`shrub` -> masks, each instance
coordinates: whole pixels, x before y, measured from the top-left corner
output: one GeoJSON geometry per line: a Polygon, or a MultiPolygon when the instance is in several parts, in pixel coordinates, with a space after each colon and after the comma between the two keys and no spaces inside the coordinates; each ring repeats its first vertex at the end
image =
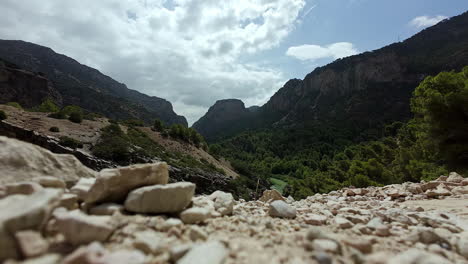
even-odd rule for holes
{"type": "Polygon", "coordinates": [[[164,128],[164,125],[162,121],[157,119],[154,122],[153,127],[155,131],[162,132],[164,128]]]}
{"type": "Polygon", "coordinates": [[[14,107],[19,109],[23,109],[21,105],[19,103],[15,102],[8,102],[6,105],[14,107]]]}
{"type": "Polygon", "coordinates": [[[6,113],[4,111],[0,110],[0,121],[3,120],[5,120],[7,117],[6,113]]]}
{"type": "Polygon", "coordinates": [[[68,119],[72,122],[77,123],[81,123],[83,119],[83,114],[79,112],[72,112],[69,117],[68,119]]]}
{"type": "Polygon", "coordinates": [[[64,137],[60,137],[60,139],[59,144],[66,147],[73,148],[71,149],[81,148],[83,147],[83,143],[79,141],[69,137],[63,136],[64,137]]]}
{"type": "Polygon", "coordinates": [[[48,130],[51,132],[60,132],[60,129],[59,128],[54,126],[55,127],[52,127],[48,130]]]}
{"type": "Polygon", "coordinates": [[[143,121],[142,120],[134,119],[128,119],[130,120],[126,120],[121,123],[125,125],[127,126],[134,127],[143,127],[145,125],[143,121]]]}
{"type": "Polygon", "coordinates": [[[52,99],[49,98],[47,99],[40,104],[42,105],[37,106],[32,109],[33,112],[57,112],[60,110],[58,106],[54,103],[52,99]]]}
{"type": "Polygon", "coordinates": [[[83,114],[83,109],[78,106],[72,105],[68,105],[70,106],[66,106],[59,112],[62,112],[64,115],[69,116],[73,113],[78,113],[83,114]]]}
{"type": "Polygon", "coordinates": [[[118,124],[112,123],[110,125],[102,129],[101,137],[98,143],[93,147],[92,152],[95,156],[100,158],[105,159],[111,160],[119,162],[125,162],[129,160],[131,155],[131,145],[127,136],[123,132],[118,124]]]}
{"type": "Polygon", "coordinates": [[[61,112],[57,112],[49,114],[48,117],[56,119],[66,119],[67,117],[64,113],[60,111],[61,112]]]}

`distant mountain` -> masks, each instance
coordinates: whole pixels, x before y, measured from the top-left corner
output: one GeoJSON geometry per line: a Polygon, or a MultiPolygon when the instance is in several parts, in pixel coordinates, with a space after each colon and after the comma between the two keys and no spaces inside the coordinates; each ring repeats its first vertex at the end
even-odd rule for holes
{"type": "Polygon", "coordinates": [[[393,121],[406,120],[411,117],[409,103],[412,92],[425,77],[442,71],[459,70],[468,64],[468,12],[426,29],[403,42],[393,44],[378,50],[338,60],[328,65],[317,68],[302,80],[294,79],[287,82],[268,102],[255,112],[248,114],[241,107],[237,108],[239,113],[230,112],[229,117],[236,116],[236,122],[222,121],[223,113],[216,113],[216,108],[212,107],[208,113],[197,122],[195,128],[208,139],[221,139],[231,135],[233,130],[238,132],[248,129],[276,126],[283,127],[307,127],[333,123],[334,127],[341,126],[352,127],[357,131],[377,127],[393,121]],[[211,122],[212,117],[216,117],[216,122],[211,122]]]}
{"type": "Polygon", "coordinates": [[[173,110],[171,103],[163,99],[153,96],[146,95],[134,90],[128,89],[125,84],[120,83],[92,68],[81,64],[73,59],[64,55],[58,54],[49,48],[22,41],[4,40],[0,40],[0,58],[15,64],[28,71],[42,73],[51,81],[53,85],[62,96],[64,105],[77,105],[89,111],[100,113],[110,118],[117,119],[140,119],[151,123],[156,117],[167,124],[182,124],[188,126],[185,117],[177,115],[173,110]]]}

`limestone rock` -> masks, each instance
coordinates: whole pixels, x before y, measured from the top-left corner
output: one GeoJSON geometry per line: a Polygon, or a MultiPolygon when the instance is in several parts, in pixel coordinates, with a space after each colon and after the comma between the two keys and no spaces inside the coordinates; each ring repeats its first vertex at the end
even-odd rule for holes
{"type": "Polygon", "coordinates": [[[48,254],[41,256],[42,257],[31,258],[20,263],[23,264],[56,264],[60,263],[61,257],[59,254],[48,254]]]}
{"type": "Polygon", "coordinates": [[[64,235],[67,241],[74,245],[86,244],[95,241],[106,241],[115,229],[115,225],[110,216],[89,216],[78,210],[76,210],[69,212],[61,212],[53,215],[56,217],[58,231],[64,235]]]}
{"type": "Polygon", "coordinates": [[[234,199],[231,193],[228,193],[220,191],[215,191],[214,193],[210,195],[210,200],[211,198],[214,202],[214,206],[216,210],[217,211],[222,215],[232,215],[233,211],[234,203],[234,199]]]}
{"type": "Polygon", "coordinates": [[[448,196],[452,193],[449,190],[442,185],[440,185],[434,190],[428,190],[424,193],[430,198],[433,198],[441,196],[448,196]]]}
{"type": "Polygon", "coordinates": [[[343,241],[344,243],[345,244],[356,249],[365,254],[368,254],[372,252],[372,243],[370,240],[366,239],[356,239],[352,238],[354,239],[347,239],[343,241]]]}
{"type": "Polygon", "coordinates": [[[16,247],[15,239],[13,236],[17,231],[26,230],[39,230],[44,226],[52,211],[59,203],[59,201],[62,191],[57,189],[45,189],[28,196],[20,195],[12,195],[0,200],[0,261],[10,258],[18,258],[18,251],[16,247]]]}
{"type": "Polygon", "coordinates": [[[99,242],[94,242],[87,246],[84,246],[79,248],[65,258],[61,263],[64,264],[126,264],[130,263],[135,264],[141,264],[146,263],[146,256],[139,251],[133,250],[122,250],[111,252],[107,251],[99,242]]]}
{"type": "Polygon", "coordinates": [[[70,193],[64,193],[60,199],[60,202],[59,207],[63,207],[67,209],[68,210],[74,210],[78,208],[78,197],[76,194],[70,193]]]}
{"type": "Polygon", "coordinates": [[[193,225],[195,226],[190,226],[189,232],[189,236],[192,241],[202,240],[206,240],[208,238],[208,234],[198,226],[193,225]]]}
{"type": "Polygon", "coordinates": [[[158,254],[165,250],[167,246],[167,242],[165,240],[163,235],[162,234],[149,229],[148,230],[142,231],[135,234],[135,239],[133,243],[133,246],[138,249],[147,254],[158,254]]]}
{"type": "Polygon", "coordinates": [[[89,191],[95,182],[97,180],[94,178],[81,178],[70,190],[71,193],[76,194],[78,198],[80,201],[84,201],[85,200],[87,196],[89,191]]]}
{"type": "Polygon", "coordinates": [[[195,184],[187,182],[179,182],[175,183],[162,185],[157,185],[139,188],[129,193],[125,203],[126,210],[138,213],[176,213],[181,211],[189,205],[194,194],[195,188],[195,184]]]}
{"type": "Polygon", "coordinates": [[[334,220],[337,225],[341,228],[344,229],[351,228],[353,225],[353,223],[345,218],[337,216],[334,220]]]}
{"type": "Polygon", "coordinates": [[[34,180],[38,183],[45,188],[59,188],[64,189],[66,188],[66,184],[62,179],[55,177],[48,176],[44,176],[36,179],[34,180]]]}
{"type": "Polygon", "coordinates": [[[327,217],[322,215],[312,214],[308,214],[304,219],[305,223],[307,224],[319,226],[320,225],[324,225],[326,222],[327,221],[327,217]]]}
{"type": "Polygon", "coordinates": [[[334,241],[326,239],[315,239],[312,243],[314,250],[323,252],[336,253],[339,251],[339,247],[337,243],[334,241]]]}
{"type": "Polygon", "coordinates": [[[160,230],[164,231],[168,231],[170,229],[174,227],[179,227],[183,226],[184,223],[179,219],[175,218],[169,218],[161,225],[160,230]]]}
{"type": "Polygon", "coordinates": [[[464,232],[466,233],[462,233],[459,238],[457,244],[457,249],[458,253],[467,259],[468,259],[468,232],[464,232]]]}
{"type": "Polygon", "coordinates": [[[277,200],[270,203],[269,210],[269,215],[273,217],[290,218],[295,218],[296,216],[296,209],[291,206],[282,200],[277,200]]]}
{"type": "Polygon", "coordinates": [[[210,217],[210,213],[208,209],[204,208],[195,207],[184,210],[180,215],[180,218],[183,222],[185,224],[192,224],[199,223],[203,222],[210,217]]]}
{"type": "Polygon", "coordinates": [[[43,189],[43,187],[39,184],[35,182],[17,182],[19,183],[14,183],[8,184],[3,186],[5,193],[6,196],[11,195],[18,194],[27,195],[32,194],[39,191],[43,189]]]}
{"type": "Polygon", "coordinates": [[[455,172],[451,172],[448,177],[446,181],[448,182],[455,183],[460,183],[465,179],[462,176],[455,172]]]}
{"type": "Polygon", "coordinates": [[[0,171],[2,175],[0,178],[0,184],[15,183],[19,181],[27,181],[46,176],[58,178],[66,182],[73,183],[82,178],[94,177],[97,173],[81,164],[77,158],[72,155],[64,154],[55,154],[38,146],[18,140],[0,136],[0,171]]]}
{"type": "Polygon", "coordinates": [[[35,257],[44,254],[48,248],[48,244],[46,240],[42,236],[39,232],[30,230],[26,230],[24,231],[20,231],[15,234],[15,237],[18,245],[23,256],[27,258],[35,257]]]}
{"type": "Polygon", "coordinates": [[[388,264],[448,264],[452,262],[438,255],[426,252],[419,249],[412,248],[395,256],[388,260],[388,264]]]}
{"type": "Polygon", "coordinates": [[[112,215],[115,213],[119,212],[119,213],[123,212],[124,208],[124,206],[119,204],[111,203],[106,203],[96,206],[92,207],[89,209],[89,213],[93,215],[112,215]]]}
{"type": "Polygon", "coordinates": [[[178,245],[171,248],[170,251],[170,258],[172,262],[176,262],[177,261],[185,255],[192,247],[192,245],[188,244],[181,244],[183,245],[178,245]]]}
{"type": "Polygon", "coordinates": [[[277,190],[273,189],[271,190],[266,190],[264,191],[262,196],[259,199],[259,201],[266,202],[270,202],[278,200],[284,201],[285,200],[284,198],[277,190]]]}
{"type": "Polygon", "coordinates": [[[224,245],[220,242],[216,241],[212,241],[194,247],[183,257],[176,263],[179,264],[197,264],[201,263],[206,264],[220,264],[224,263],[225,259],[227,258],[228,252],[224,245]]]}
{"type": "Polygon", "coordinates": [[[97,177],[95,182],[90,189],[85,201],[86,203],[109,202],[118,202],[123,201],[129,192],[139,187],[160,184],[166,184],[169,178],[168,173],[168,168],[166,162],[157,162],[159,163],[147,164],[138,164],[120,168],[112,169],[105,169],[101,171],[97,177]]]}

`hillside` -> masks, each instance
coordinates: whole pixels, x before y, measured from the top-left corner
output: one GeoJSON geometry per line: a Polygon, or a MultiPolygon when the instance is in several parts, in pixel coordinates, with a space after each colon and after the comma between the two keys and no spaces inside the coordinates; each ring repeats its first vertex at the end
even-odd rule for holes
{"type": "MultiPolygon", "coordinates": [[[[25,70],[33,72],[39,72],[47,78],[61,95],[63,101],[57,101],[65,105],[77,105],[91,112],[99,113],[110,118],[119,120],[132,119],[139,119],[151,123],[157,118],[168,124],[181,124],[187,126],[187,122],[185,118],[176,114],[173,110],[171,103],[163,99],[153,96],[149,96],[127,88],[125,84],[120,83],[94,69],[80,63],[64,55],[56,53],[52,49],[23,41],[0,40],[0,58],[17,65],[25,70]]],[[[0,101],[1,104],[8,101],[0,101]]]]}
{"type": "Polygon", "coordinates": [[[336,128],[351,130],[355,139],[359,139],[359,134],[365,130],[378,128],[394,121],[405,121],[411,117],[409,102],[412,92],[425,77],[442,71],[459,70],[468,63],[468,12],[459,16],[453,17],[425,30],[402,42],[393,44],[378,50],[338,60],[328,65],[317,68],[302,80],[296,79],[290,80],[257,111],[247,116],[244,109],[239,108],[239,113],[230,115],[245,117],[231,123],[229,118],[223,120],[223,112],[215,112],[215,106],[193,126],[211,142],[231,136],[233,131],[243,131],[251,129],[274,127],[287,127],[306,128],[331,125],[336,128]]]}
{"type": "MultiPolygon", "coordinates": [[[[50,113],[32,112],[5,105],[0,105],[0,109],[6,113],[7,119],[0,122],[0,135],[21,139],[47,148],[54,152],[73,154],[88,166],[96,170],[116,166],[120,163],[125,165],[128,161],[116,161],[94,156],[93,148],[102,140],[102,132],[111,125],[107,118],[95,118],[91,120],[84,120],[80,123],[75,123],[65,119],[58,119],[49,117],[50,113]],[[70,146],[63,138],[71,138],[82,146],[70,146]],[[59,131],[51,131],[52,127],[56,127],[59,131]]],[[[130,139],[138,139],[138,143],[129,145],[129,149],[142,150],[146,146],[137,146],[142,140],[147,147],[154,147],[154,151],[143,152],[138,150],[131,153],[132,163],[137,163],[163,160],[172,165],[171,172],[171,177],[178,180],[188,179],[200,185],[199,191],[204,192],[217,189],[224,189],[229,181],[238,177],[237,173],[233,171],[228,162],[213,157],[200,147],[170,137],[164,136],[148,127],[133,127],[123,123],[119,125],[126,134],[141,132],[130,139]]]]}

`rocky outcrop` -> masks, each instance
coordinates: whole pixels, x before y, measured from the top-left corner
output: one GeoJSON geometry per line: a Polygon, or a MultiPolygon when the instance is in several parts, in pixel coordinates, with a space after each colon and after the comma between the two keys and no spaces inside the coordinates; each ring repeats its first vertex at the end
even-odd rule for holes
{"type": "Polygon", "coordinates": [[[21,141],[0,136],[0,169],[2,176],[0,179],[0,183],[4,184],[9,183],[15,183],[19,181],[31,180],[36,178],[45,177],[55,177],[71,184],[78,181],[81,178],[88,178],[96,176],[95,172],[81,164],[73,155],[63,154],[55,154],[49,151],[35,145],[21,141]]]}
{"type": "Polygon", "coordinates": [[[223,137],[234,134],[249,126],[248,121],[255,115],[256,111],[251,111],[247,109],[242,101],[237,99],[218,100],[214,105],[210,107],[208,111],[204,116],[194,123],[192,127],[205,137],[206,140],[211,141],[218,139],[222,136],[223,137]]]}
{"type": "Polygon", "coordinates": [[[468,64],[468,12],[459,16],[451,18],[425,30],[402,42],[392,44],[381,49],[338,60],[325,66],[317,68],[302,80],[294,79],[289,81],[271,97],[269,101],[258,110],[252,120],[252,115],[236,119],[235,122],[223,121],[223,117],[220,113],[212,123],[213,115],[210,111],[193,126],[203,135],[210,139],[221,139],[246,130],[261,127],[308,127],[324,124],[336,127],[355,128],[359,131],[395,121],[405,121],[411,117],[409,102],[413,91],[426,76],[433,75],[443,71],[459,70],[468,64]]]}
{"type": "Polygon", "coordinates": [[[42,103],[45,99],[50,98],[60,105],[62,104],[62,99],[60,93],[55,89],[50,81],[46,77],[41,74],[28,71],[19,68],[11,63],[5,62],[0,59],[0,103],[16,102],[20,104],[21,106],[29,108],[36,106],[42,103]]]}
{"type": "Polygon", "coordinates": [[[140,119],[152,124],[156,118],[160,119],[167,124],[182,124],[188,126],[185,117],[177,115],[173,110],[172,104],[166,100],[153,96],[149,96],[134,90],[128,89],[125,84],[120,83],[105,75],[97,70],[81,64],[73,59],[63,55],[55,53],[52,49],[31,43],[21,41],[5,40],[0,40],[0,57],[13,63],[26,70],[36,72],[42,72],[52,82],[54,87],[59,91],[63,98],[63,105],[77,105],[91,112],[100,113],[109,118],[126,120],[131,119],[140,119]]]}

